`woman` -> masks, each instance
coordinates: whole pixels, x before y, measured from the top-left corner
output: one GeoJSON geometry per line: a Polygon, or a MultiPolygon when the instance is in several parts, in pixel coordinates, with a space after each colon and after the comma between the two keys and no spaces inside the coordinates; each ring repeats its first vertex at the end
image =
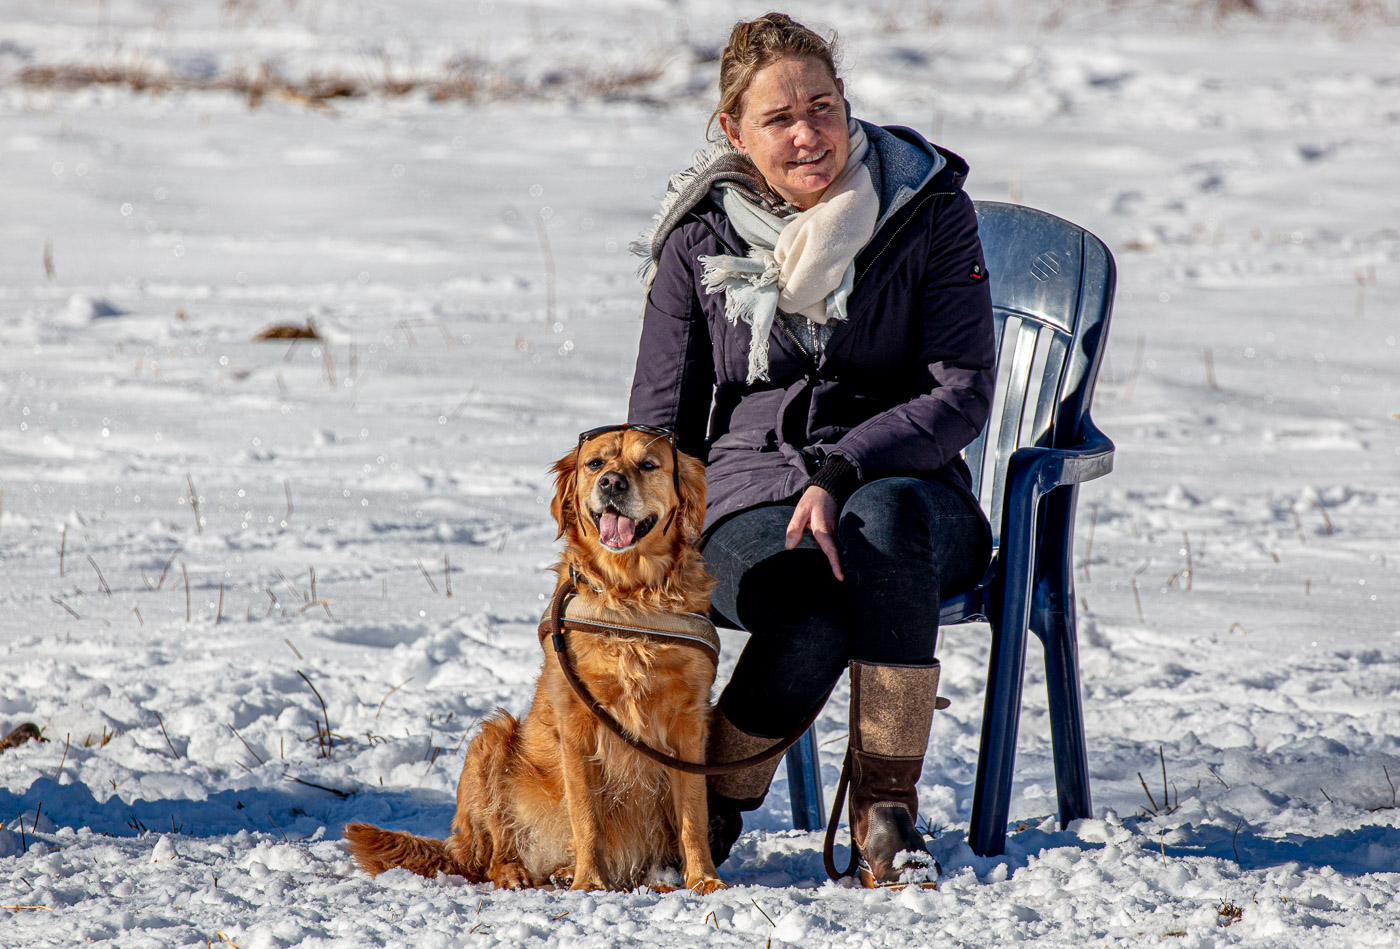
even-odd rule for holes
{"type": "MultiPolygon", "coordinates": [[[[714,611],[752,634],[715,711],[708,760],[736,760],[763,750],[801,726],[849,666],[852,686],[850,748],[852,837],[866,884],[901,882],[938,872],[917,828],[917,786],[934,710],[939,667],[935,654],[940,598],[976,583],[988,564],[991,536],[960,454],[989,416],[995,361],[990,298],[972,203],[961,189],[968,165],[907,128],[882,128],[850,118],[829,42],[780,13],[736,25],[721,59],[719,123],[725,137],[672,180],[654,231],[637,244],[649,288],[628,420],[674,429],[681,449],[706,460],[709,497],[703,551],[715,583],[714,611]]],[[[741,813],[763,803],[777,759],[767,764],[710,779],[711,845],[718,865],[742,829],[741,813]]]]}

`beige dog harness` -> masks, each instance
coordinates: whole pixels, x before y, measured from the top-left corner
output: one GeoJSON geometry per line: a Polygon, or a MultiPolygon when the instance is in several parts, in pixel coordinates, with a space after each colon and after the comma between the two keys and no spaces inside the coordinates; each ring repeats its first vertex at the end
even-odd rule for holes
{"type": "Polygon", "coordinates": [[[628,745],[646,757],[673,770],[702,775],[726,773],[743,769],[781,755],[802,736],[816,719],[825,703],[825,697],[792,735],[763,751],[737,761],[706,764],[686,761],[656,750],[628,732],[591,693],[574,668],[567,644],[567,634],[572,631],[634,636],[657,639],[702,650],[717,663],[719,652],[719,640],[712,624],[704,617],[691,613],[649,615],[647,627],[640,626],[632,618],[594,605],[571,595],[576,581],[571,577],[564,580],[555,591],[549,610],[538,627],[541,644],[550,639],[564,677],[580,700],[603,725],[628,745]]]}
{"type": "MultiPolygon", "coordinates": [[[[706,652],[716,664],[720,653],[720,640],[712,621],[698,613],[646,613],[646,625],[641,625],[635,615],[607,608],[592,599],[585,599],[571,592],[565,598],[560,619],[562,631],[607,634],[643,639],[657,639],[678,645],[690,646],[706,652]]],[[[551,611],[546,611],[540,622],[541,639],[551,634],[551,611]]]]}

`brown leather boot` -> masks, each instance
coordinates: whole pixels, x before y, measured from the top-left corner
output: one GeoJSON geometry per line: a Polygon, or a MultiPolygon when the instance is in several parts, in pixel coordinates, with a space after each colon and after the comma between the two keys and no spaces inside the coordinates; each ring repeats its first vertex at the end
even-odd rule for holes
{"type": "MultiPolygon", "coordinates": [[[[762,805],[781,755],[740,771],[708,776],[707,781],[707,796],[709,808],[708,831],[712,859],[717,868],[727,858],[743,827],[742,812],[754,810],[762,805]]],[[[706,757],[708,763],[737,761],[768,749],[781,741],[752,735],[735,725],[716,707],[711,721],[706,757]]]]}
{"type": "Polygon", "coordinates": [[[947,700],[936,697],[941,665],[936,660],[929,666],[880,665],[853,661],[850,666],[852,688],[848,758],[850,778],[850,826],[860,879],[866,887],[933,883],[939,875],[938,864],[927,850],[924,835],[915,828],[918,808],[917,786],[927,745],[934,709],[948,706],[947,700]]]}

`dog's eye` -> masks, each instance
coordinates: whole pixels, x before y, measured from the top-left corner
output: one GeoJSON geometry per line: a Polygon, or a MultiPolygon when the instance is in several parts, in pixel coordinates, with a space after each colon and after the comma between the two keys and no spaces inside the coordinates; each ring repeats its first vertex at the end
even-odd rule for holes
{"type": "Polygon", "coordinates": [[[657,469],[658,465],[651,461],[644,461],[639,464],[639,468],[644,471],[651,471],[657,469]]]}
{"type": "Polygon", "coordinates": [[[603,460],[594,458],[585,463],[585,467],[591,470],[597,470],[603,466],[603,460]]]}

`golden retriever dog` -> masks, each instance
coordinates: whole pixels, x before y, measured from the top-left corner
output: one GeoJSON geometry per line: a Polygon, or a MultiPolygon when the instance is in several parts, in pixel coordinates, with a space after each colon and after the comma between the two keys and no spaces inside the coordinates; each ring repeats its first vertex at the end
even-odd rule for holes
{"type": "MultiPolygon", "coordinates": [[[[547,647],[533,702],[523,720],[498,709],[469,745],[460,778],[451,835],[442,841],[357,823],[345,828],[350,854],[372,876],[397,865],[430,878],[440,871],[511,888],[569,881],[572,889],[633,888],[663,867],[679,867],[686,886],[705,894],[723,886],[708,851],[705,778],[672,770],[646,758],[602,726],[570,687],[553,649],[547,647]]],[[[687,612],[705,614],[711,585],[696,547],[705,511],[704,467],[659,431],[612,427],[581,435],[579,446],[553,465],[556,489],[551,509],[566,545],[556,570],[561,583],[574,572],[580,604],[612,610],[644,628],[649,614],[687,612]]],[[[690,761],[704,760],[715,662],[701,650],[667,642],[600,632],[570,632],[567,647],[575,670],[595,698],[633,735],[660,751],[690,761]]]]}

